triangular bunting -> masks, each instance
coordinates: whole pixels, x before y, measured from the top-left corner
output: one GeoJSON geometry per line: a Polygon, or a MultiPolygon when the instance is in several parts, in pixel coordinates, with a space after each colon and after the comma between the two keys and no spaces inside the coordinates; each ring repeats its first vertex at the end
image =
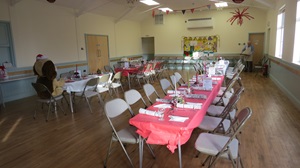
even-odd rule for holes
{"type": "Polygon", "coordinates": [[[211,5],[207,5],[207,8],[210,9],[211,9],[211,5]]]}
{"type": "Polygon", "coordinates": [[[169,14],[169,10],[166,10],[166,14],[168,15],[169,14]]]}
{"type": "Polygon", "coordinates": [[[152,17],[155,17],[155,10],[152,10],[152,17]]]}
{"type": "Polygon", "coordinates": [[[191,9],[192,14],[194,11],[194,9],[191,9]]]}
{"type": "Polygon", "coordinates": [[[187,10],[182,10],[182,13],[185,14],[185,11],[187,10]]]}

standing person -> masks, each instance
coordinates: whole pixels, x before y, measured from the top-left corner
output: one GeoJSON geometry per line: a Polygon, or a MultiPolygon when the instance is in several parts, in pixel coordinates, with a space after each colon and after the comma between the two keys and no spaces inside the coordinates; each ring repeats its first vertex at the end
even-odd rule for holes
{"type": "Polygon", "coordinates": [[[245,69],[246,72],[252,72],[253,64],[253,58],[254,48],[252,44],[251,45],[251,41],[248,41],[244,48],[242,49],[241,54],[245,55],[244,60],[246,62],[245,69]]]}

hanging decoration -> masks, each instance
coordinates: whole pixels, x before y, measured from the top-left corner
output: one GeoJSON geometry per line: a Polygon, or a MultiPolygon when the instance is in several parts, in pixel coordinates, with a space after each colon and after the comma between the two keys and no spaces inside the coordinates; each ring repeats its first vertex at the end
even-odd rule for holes
{"type": "MultiPolygon", "coordinates": [[[[207,9],[210,10],[211,8],[211,4],[207,4],[209,5],[198,6],[200,7],[195,7],[188,9],[183,9],[173,10],[172,13],[176,13],[179,12],[183,14],[183,16],[186,12],[187,11],[191,11],[191,13],[195,13],[193,12],[198,9],[202,10],[203,8],[203,10],[207,9]]],[[[155,9],[153,9],[152,14],[153,16],[153,11],[156,10],[160,10],[157,8],[155,9]]],[[[171,11],[166,11],[166,14],[169,14],[170,12],[171,11]]]]}
{"type": "Polygon", "coordinates": [[[245,0],[231,0],[235,3],[241,3],[245,0]]]}
{"type": "Polygon", "coordinates": [[[218,35],[213,35],[211,36],[206,36],[188,37],[184,37],[182,38],[183,50],[183,55],[186,56],[193,56],[193,52],[208,52],[212,53],[217,52],[217,47],[219,44],[220,39],[218,35]]]}
{"type": "Polygon", "coordinates": [[[238,8],[233,12],[229,12],[233,14],[233,16],[226,21],[229,22],[227,21],[231,22],[231,26],[237,19],[237,24],[241,26],[243,23],[243,17],[248,18],[246,19],[250,20],[255,18],[250,15],[248,14],[250,13],[246,12],[248,10],[248,6],[246,9],[245,7],[242,11],[242,13],[238,8]]]}

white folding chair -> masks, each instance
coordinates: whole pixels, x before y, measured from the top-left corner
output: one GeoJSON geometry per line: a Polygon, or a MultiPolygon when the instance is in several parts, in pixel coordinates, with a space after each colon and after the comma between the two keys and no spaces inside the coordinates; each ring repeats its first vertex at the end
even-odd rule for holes
{"type": "Polygon", "coordinates": [[[90,105],[89,99],[95,96],[98,96],[99,102],[100,104],[101,99],[100,95],[97,91],[98,82],[99,78],[93,78],[89,80],[86,84],[83,91],[81,92],[75,92],[74,95],[81,98],[85,98],[89,108],[89,109],[92,114],[92,109],[90,105]]]}
{"type": "MultiPolygon", "coordinates": [[[[49,115],[52,110],[56,112],[57,108],[57,106],[62,110],[65,115],[67,115],[66,114],[62,107],[58,102],[58,100],[62,100],[64,98],[62,94],[54,97],[47,87],[44,85],[40,83],[32,83],[33,88],[34,88],[37,93],[38,97],[39,95],[39,94],[44,92],[48,93],[49,97],[50,98],[39,98],[35,101],[42,103],[42,105],[45,104],[49,105],[48,106],[48,111],[46,117],[46,121],[48,121],[49,115]]],[[[37,110],[37,104],[36,106],[33,118],[35,119],[36,118],[37,110]]]]}
{"type": "Polygon", "coordinates": [[[105,74],[102,76],[101,77],[99,80],[97,87],[97,91],[100,95],[101,101],[104,102],[104,98],[101,97],[101,94],[107,92],[112,98],[109,85],[110,84],[109,81],[112,74],[112,73],[109,74],[105,74]]]}
{"type": "Polygon", "coordinates": [[[164,78],[162,79],[160,79],[160,85],[165,95],[167,95],[167,89],[169,88],[174,89],[172,85],[169,80],[168,80],[164,78]]]}
{"type": "Polygon", "coordinates": [[[114,76],[110,85],[110,89],[111,87],[116,95],[117,95],[117,91],[119,90],[117,90],[120,86],[122,90],[124,93],[124,91],[121,81],[121,76],[122,72],[120,71],[121,72],[117,72],[114,76]]]}
{"type": "Polygon", "coordinates": [[[149,84],[145,84],[144,86],[143,84],[143,89],[146,95],[146,96],[148,99],[151,105],[155,102],[152,100],[153,95],[157,96],[156,97],[156,98],[160,98],[160,97],[157,92],[153,86],[154,85],[149,84]]]}
{"type": "MultiPolygon", "coordinates": [[[[115,142],[119,142],[120,145],[131,165],[131,167],[134,167],[132,161],[127,152],[124,146],[124,144],[143,144],[144,139],[139,136],[136,132],[137,128],[128,124],[127,126],[118,129],[118,128],[114,126],[122,120],[123,119],[124,121],[124,116],[120,114],[122,114],[129,110],[129,111],[132,117],[133,113],[130,107],[123,99],[117,98],[107,102],[104,107],[105,113],[111,127],[113,131],[106,158],[104,162],[104,167],[106,167],[108,159],[112,151],[112,143],[115,142]]],[[[151,147],[146,143],[153,157],[155,158],[155,156],[151,147]]],[[[139,146],[140,150],[140,155],[142,155],[142,146],[139,146]]],[[[140,165],[142,165],[142,160],[140,160],[140,165]]]]}
{"type": "Polygon", "coordinates": [[[234,133],[230,136],[219,135],[210,133],[201,133],[198,137],[195,143],[195,148],[201,153],[209,155],[204,162],[203,167],[208,160],[209,162],[209,166],[207,167],[213,167],[219,158],[223,158],[231,160],[233,167],[239,167],[240,164],[243,168],[243,166],[241,158],[239,152],[239,142],[237,138],[236,140],[236,135],[239,133],[246,122],[250,117],[252,113],[252,110],[248,107],[240,111],[236,119],[233,123],[235,127],[234,133]]]}
{"type": "Polygon", "coordinates": [[[232,96],[227,106],[222,110],[218,116],[207,116],[209,115],[204,116],[203,120],[202,121],[198,127],[199,128],[202,130],[210,132],[217,132],[225,134],[228,130],[231,124],[231,120],[227,119],[229,114],[234,108],[240,98],[239,95],[236,95],[232,96]]]}
{"type": "Polygon", "coordinates": [[[234,85],[237,80],[237,76],[238,78],[237,73],[228,84],[225,90],[221,92],[223,93],[222,94],[217,96],[217,98],[216,96],[211,104],[216,105],[225,105],[224,101],[225,99],[223,98],[230,98],[233,94],[234,93],[230,93],[231,87],[232,89],[234,85]]]}

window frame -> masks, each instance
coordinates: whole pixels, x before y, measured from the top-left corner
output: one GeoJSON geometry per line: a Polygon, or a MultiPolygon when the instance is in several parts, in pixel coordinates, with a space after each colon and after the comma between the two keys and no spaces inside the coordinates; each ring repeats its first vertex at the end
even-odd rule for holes
{"type": "Polygon", "coordinates": [[[295,37],[300,37],[300,0],[298,0],[297,3],[296,17],[295,24],[294,44],[293,57],[293,63],[298,64],[300,65],[300,47],[299,49],[300,39],[295,37]]]}
{"type": "Polygon", "coordinates": [[[280,58],[282,58],[284,43],[283,44],[284,36],[284,30],[285,26],[284,28],[285,18],[285,5],[283,5],[279,10],[277,17],[277,21],[276,34],[276,42],[275,53],[275,57],[280,58]]]}
{"type": "Polygon", "coordinates": [[[8,49],[9,53],[8,58],[11,60],[3,60],[0,58],[1,61],[4,61],[2,62],[0,62],[0,65],[4,65],[2,64],[7,61],[7,62],[11,61],[10,62],[14,68],[16,66],[15,57],[13,42],[12,33],[10,22],[4,21],[0,21],[0,24],[3,25],[4,30],[2,35],[7,36],[3,38],[7,38],[7,42],[2,44],[0,44],[0,48],[4,49],[8,49]]]}

